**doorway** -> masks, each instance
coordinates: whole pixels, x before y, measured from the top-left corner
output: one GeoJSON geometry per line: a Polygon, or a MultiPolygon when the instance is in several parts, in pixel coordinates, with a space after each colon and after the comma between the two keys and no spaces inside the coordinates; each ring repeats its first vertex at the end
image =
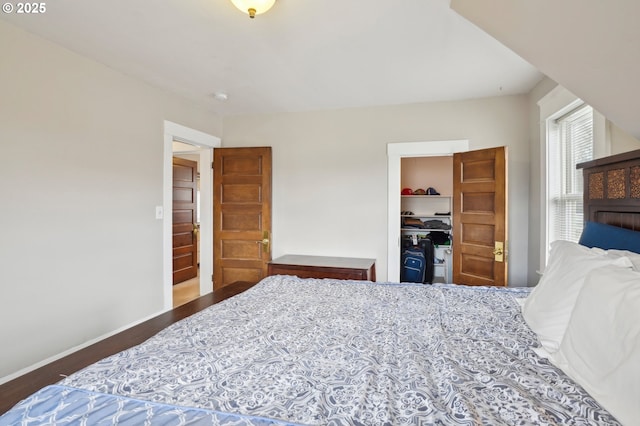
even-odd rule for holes
{"type": "Polygon", "coordinates": [[[186,144],[198,153],[198,160],[201,165],[200,176],[200,257],[199,289],[198,295],[203,295],[209,293],[213,290],[211,278],[213,274],[213,212],[212,187],[213,181],[212,168],[204,165],[212,165],[213,155],[213,148],[222,146],[220,138],[175,123],[168,121],[164,121],[164,130],[163,204],[162,209],[164,213],[162,225],[163,231],[163,304],[164,310],[169,310],[173,308],[173,268],[172,219],[173,199],[172,195],[173,183],[173,146],[175,141],[186,144]]]}
{"type": "Polygon", "coordinates": [[[200,258],[200,170],[201,166],[200,157],[200,152],[203,148],[180,142],[174,141],[173,146],[173,209],[172,213],[173,225],[173,307],[179,306],[200,296],[199,274],[200,258]]]}
{"type": "MultiPolygon", "coordinates": [[[[408,157],[401,158],[401,227],[401,243],[403,251],[412,246],[420,246],[421,240],[428,237],[433,244],[433,268],[429,267],[423,282],[440,283],[452,283],[452,247],[451,243],[453,202],[453,155],[442,156],[408,157]]],[[[430,243],[425,247],[431,247],[430,243]]]]}
{"type": "Polygon", "coordinates": [[[400,252],[401,224],[399,212],[401,211],[401,159],[411,157],[448,156],[458,152],[465,152],[469,150],[469,140],[452,140],[450,141],[412,142],[398,143],[391,143],[387,145],[388,163],[388,240],[387,277],[389,282],[400,282],[400,252]]]}

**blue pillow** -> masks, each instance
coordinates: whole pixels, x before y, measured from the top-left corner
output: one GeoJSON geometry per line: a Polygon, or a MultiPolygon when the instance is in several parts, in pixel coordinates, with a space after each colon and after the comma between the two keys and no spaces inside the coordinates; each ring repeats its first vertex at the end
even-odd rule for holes
{"type": "Polygon", "coordinates": [[[601,223],[591,222],[587,222],[580,237],[579,244],[589,247],[597,247],[603,249],[615,249],[633,251],[631,252],[640,253],[640,232],[601,223]]]}

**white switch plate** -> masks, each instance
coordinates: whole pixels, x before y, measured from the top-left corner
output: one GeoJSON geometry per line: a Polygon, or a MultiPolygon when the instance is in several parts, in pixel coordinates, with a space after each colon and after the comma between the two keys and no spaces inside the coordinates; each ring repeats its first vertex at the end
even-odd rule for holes
{"type": "Polygon", "coordinates": [[[155,211],[155,215],[156,219],[163,219],[163,207],[161,206],[156,206],[155,211]]]}

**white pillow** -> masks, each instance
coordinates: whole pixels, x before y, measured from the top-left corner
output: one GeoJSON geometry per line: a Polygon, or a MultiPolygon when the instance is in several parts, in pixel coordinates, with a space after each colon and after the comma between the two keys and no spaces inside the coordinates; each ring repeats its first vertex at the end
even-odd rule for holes
{"type": "Polygon", "coordinates": [[[625,250],[610,249],[606,251],[608,255],[615,258],[623,256],[629,258],[633,265],[633,267],[636,271],[640,271],[640,254],[633,252],[625,250]]]}
{"type": "Polygon", "coordinates": [[[544,357],[558,350],[568,324],[575,301],[588,272],[596,268],[613,264],[624,267],[631,267],[631,261],[626,257],[607,256],[607,252],[598,248],[589,248],[572,242],[559,240],[552,243],[548,264],[538,284],[526,299],[522,312],[524,319],[533,331],[537,334],[540,341],[547,354],[537,352],[544,357]]]}
{"type": "Polygon", "coordinates": [[[637,424],[640,417],[640,272],[629,269],[612,266],[594,269],[587,276],[582,290],[579,295],[559,351],[552,355],[551,360],[585,389],[623,424],[637,424]]]}

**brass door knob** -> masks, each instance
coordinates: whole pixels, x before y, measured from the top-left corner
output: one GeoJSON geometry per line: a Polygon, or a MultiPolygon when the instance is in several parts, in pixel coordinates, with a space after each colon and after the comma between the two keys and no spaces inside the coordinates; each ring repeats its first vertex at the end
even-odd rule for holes
{"type": "Polygon", "coordinates": [[[270,241],[269,237],[269,233],[268,231],[264,231],[263,234],[263,238],[261,241],[257,241],[257,242],[262,244],[263,246],[263,251],[266,253],[270,252],[269,251],[269,245],[270,241]]]}

